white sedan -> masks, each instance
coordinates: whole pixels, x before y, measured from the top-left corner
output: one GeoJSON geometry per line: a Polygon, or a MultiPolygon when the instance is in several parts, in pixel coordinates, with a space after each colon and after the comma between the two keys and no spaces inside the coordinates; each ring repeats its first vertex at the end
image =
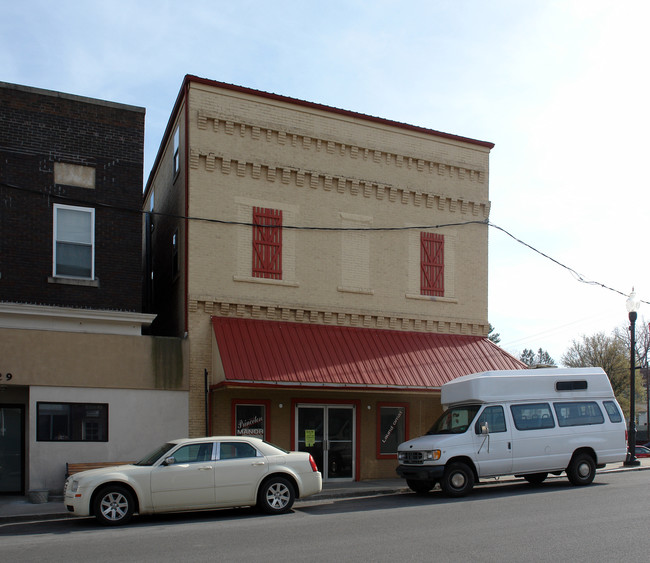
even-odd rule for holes
{"type": "Polygon", "coordinates": [[[102,524],[115,525],[127,523],[135,513],[148,514],[175,511],[184,511],[256,505],[267,513],[276,514],[287,512],[292,507],[294,500],[318,493],[322,487],[322,477],[312,456],[305,452],[289,452],[255,437],[226,436],[175,440],[165,444],[137,463],[84,471],[70,476],[65,483],[64,502],[68,511],[79,516],[94,515],[102,524]]]}

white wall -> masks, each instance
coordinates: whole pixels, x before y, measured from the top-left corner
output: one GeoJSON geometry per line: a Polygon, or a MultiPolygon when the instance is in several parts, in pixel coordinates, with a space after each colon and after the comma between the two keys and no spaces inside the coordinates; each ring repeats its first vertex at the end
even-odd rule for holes
{"type": "Polygon", "coordinates": [[[27,489],[48,489],[54,492],[63,490],[66,462],[137,461],[166,441],[187,436],[189,415],[187,391],[136,390],[84,388],[67,388],[32,386],[30,390],[28,433],[28,456],[26,461],[29,465],[27,489]],[[105,403],[109,404],[109,442],[40,442],[36,440],[36,404],[40,401],[56,402],[105,403]]]}

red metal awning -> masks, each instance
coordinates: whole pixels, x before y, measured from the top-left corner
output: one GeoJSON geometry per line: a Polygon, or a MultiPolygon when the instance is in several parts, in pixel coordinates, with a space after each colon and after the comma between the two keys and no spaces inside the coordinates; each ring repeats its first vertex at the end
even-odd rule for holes
{"type": "Polygon", "coordinates": [[[466,374],[490,370],[521,369],[526,366],[484,337],[293,323],[224,317],[213,317],[212,322],[224,372],[226,383],[236,383],[314,386],[425,389],[438,388],[446,382],[466,374]]]}

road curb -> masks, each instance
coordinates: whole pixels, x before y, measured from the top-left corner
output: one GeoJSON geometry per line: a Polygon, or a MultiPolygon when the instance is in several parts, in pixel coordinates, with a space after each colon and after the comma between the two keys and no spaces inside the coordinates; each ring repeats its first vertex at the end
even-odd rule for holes
{"type": "MultiPolygon", "coordinates": [[[[376,497],[397,494],[410,493],[411,491],[405,484],[378,488],[352,488],[329,491],[324,491],[318,494],[302,499],[297,499],[294,505],[299,506],[305,503],[349,498],[376,497]]],[[[63,519],[80,519],[62,509],[58,512],[29,514],[0,515],[0,526],[7,524],[58,520],[63,519]]],[[[650,466],[639,465],[635,467],[607,467],[597,470],[597,474],[617,473],[621,472],[650,470],[650,466]]],[[[520,481],[520,478],[509,477],[504,479],[484,481],[476,485],[478,486],[499,483],[508,483],[520,481]]],[[[558,479],[566,477],[563,475],[556,476],[552,475],[548,478],[558,479]]]]}

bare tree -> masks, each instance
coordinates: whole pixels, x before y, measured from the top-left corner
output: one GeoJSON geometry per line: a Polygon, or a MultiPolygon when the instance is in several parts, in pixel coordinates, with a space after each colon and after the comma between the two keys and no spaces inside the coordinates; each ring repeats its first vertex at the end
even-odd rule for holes
{"type": "MultiPolygon", "coordinates": [[[[636,323],[635,338],[636,366],[640,367],[640,379],[643,383],[644,388],[647,389],[648,379],[648,374],[650,350],[650,328],[647,322],[642,317],[641,321],[636,323]]],[[[622,341],[629,357],[631,343],[629,326],[618,327],[614,332],[615,336],[622,341]]],[[[629,360],[628,362],[628,370],[629,368],[629,360]]]]}
{"type": "MultiPolygon", "coordinates": [[[[637,367],[635,381],[635,411],[639,413],[639,402],[644,405],[642,410],[646,412],[646,424],[648,420],[647,416],[650,411],[650,404],[648,392],[648,388],[650,375],[649,363],[650,349],[650,327],[643,317],[635,323],[635,369],[637,367]]],[[[629,398],[629,379],[631,336],[629,325],[625,325],[614,330],[614,335],[622,342],[627,354],[628,381],[627,383],[628,389],[627,393],[629,398]]],[[[642,432],[645,440],[650,439],[649,431],[650,427],[644,423],[642,432]]]]}
{"type": "Polygon", "coordinates": [[[602,332],[589,336],[583,335],[581,342],[573,340],[572,344],[562,358],[562,364],[568,367],[600,367],[607,373],[618,401],[625,412],[629,412],[629,369],[628,348],[626,348],[624,339],[615,330],[611,337],[602,332]]]}

